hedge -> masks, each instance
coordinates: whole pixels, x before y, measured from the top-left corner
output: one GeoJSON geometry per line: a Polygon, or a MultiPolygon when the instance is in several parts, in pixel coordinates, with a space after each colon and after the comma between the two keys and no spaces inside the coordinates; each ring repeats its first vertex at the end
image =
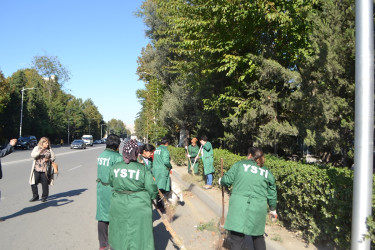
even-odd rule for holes
{"type": "MultiPolygon", "coordinates": [[[[318,243],[325,242],[333,244],[340,249],[348,249],[350,245],[352,206],[353,182],[353,173],[350,169],[337,168],[329,166],[321,166],[304,164],[292,161],[288,161],[272,156],[266,156],[266,161],[265,165],[271,170],[277,181],[278,201],[278,211],[279,217],[285,226],[294,231],[300,231],[305,240],[311,243],[318,243]]],[[[235,162],[246,158],[221,149],[214,149],[214,164],[215,168],[214,181],[214,185],[220,176],[220,158],[224,159],[223,169],[225,173],[235,162]]],[[[178,165],[182,165],[186,164],[184,148],[179,148],[169,147],[172,160],[178,165]]],[[[368,219],[369,232],[374,232],[375,228],[374,216],[368,219]]],[[[375,194],[373,191],[373,196],[372,209],[374,215],[375,209],[375,194]]],[[[375,244],[375,239],[373,235],[370,235],[373,247],[375,244]]],[[[375,188],[375,177],[372,184],[375,188]]]]}

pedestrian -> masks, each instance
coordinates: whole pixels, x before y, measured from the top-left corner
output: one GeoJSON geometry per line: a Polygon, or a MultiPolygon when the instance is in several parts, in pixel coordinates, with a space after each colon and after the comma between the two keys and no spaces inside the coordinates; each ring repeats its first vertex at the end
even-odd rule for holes
{"type": "MultiPolygon", "coordinates": [[[[201,154],[200,158],[202,159],[204,170],[204,174],[206,178],[206,185],[203,187],[206,189],[211,189],[212,187],[214,169],[214,165],[213,150],[212,145],[208,140],[207,136],[202,136],[200,139],[200,143],[202,146],[201,154]]],[[[198,159],[199,155],[195,158],[198,159]]]]}
{"type": "Polygon", "coordinates": [[[190,144],[187,148],[188,166],[188,173],[191,174],[193,170],[196,175],[198,172],[199,166],[199,162],[197,161],[195,161],[195,157],[197,156],[199,151],[199,147],[197,144],[198,139],[197,138],[193,138],[191,141],[191,146],[190,144]],[[194,166],[192,166],[193,164],[194,166]],[[191,168],[193,167],[193,169],[191,168]]]}
{"type": "MultiPolygon", "coordinates": [[[[168,192],[170,192],[171,188],[170,173],[172,166],[170,162],[170,154],[168,149],[169,141],[167,137],[164,137],[161,142],[161,145],[154,150],[153,173],[157,186],[160,191],[164,196],[168,196],[168,192]]],[[[157,207],[163,210],[164,207],[162,203],[162,197],[159,197],[157,207]]]]}
{"type": "Polygon", "coordinates": [[[151,200],[156,198],[158,192],[156,184],[150,171],[142,164],[137,162],[137,158],[139,153],[139,149],[137,144],[134,140],[130,140],[124,145],[123,152],[123,161],[112,166],[109,175],[109,185],[113,188],[109,216],[109,242],[111,247],[116,250],[141,249],[143,250],[154,249],[154,243],[152,219],[152,209],[151,200]]]}
{"type": "MultiPolygon", "coordinates": [[[[7,144],[5,148],[0,151],[0,158],[4,157],[9,154],[12,153],[17,142],[17,139],[11,139],[9,143],[10,144],[7,144]]],[[[2,179],[2,172],[1,159],[0,162],[0,179],[2,179]]]]}
{"type": "Polygon", "coordinates": [[[50,146],[50,140],[46,137],[42,137],[39,141],[37,146],[35,146],[31,153],[31,157],[35,159],[34,160],[32,165],[31,172],[29,180],[29,183],[31,186],[33,196],[30,200],[30,202],[39,200],[38,189],[37,185],[40,183],[42,184],[42,197],[41,201],[46,202],[49,192],[49,185],[53,185],[53,175],[48,175],[48,168],[52,167],[51,164],[55,159],[55,155],[50,146]]]}
{"type": "Polygon", "coordinates": [[[277,195],[275,179],[270,170],[264,166],[265,159],[261,148],[249,148],[247,159],[235,163],[224,175],[219,181],[219,184],[229,187],[233,184],[232,192],[230,197],[228,213],[224,228],[230,231],[231,237],[231,250],[243,249],[244,239],[245,235],[251,235],[253,242],[253,246],[255,250],[266,250],[264,235],[263,237],[265,227],[268,203],[271,215],[277,218],[276,209],[277,195]]]}
{"type": "Polygon", "coordinates": [[[140,153],[138,157],[138,162],[144,164],[148,170],[152,172],[152,164],[153,158],[152,160],[152,155],[155,150],[155,147],[151,144],[145,144],[141,147],[140,152],[140,153]]]}
{"type": "Polygon", "coordinates": [[[111,167],[115,164],[123,161],[122,157],[119,152],[120,137],[114,134],[110,134],[106,141],[106,149],[101,153],[97,159],[97,198],[96,219],[98,222],[98,237],[99,241],[100,249],[109,249],[108,237],[109,215],[109,210],[111,197],[112,193],[112,189],[109,185],[109,175],[111,167]]]}

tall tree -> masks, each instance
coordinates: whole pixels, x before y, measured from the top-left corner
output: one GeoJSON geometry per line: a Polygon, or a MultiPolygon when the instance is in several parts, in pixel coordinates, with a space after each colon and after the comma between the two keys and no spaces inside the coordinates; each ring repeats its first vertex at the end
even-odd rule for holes
{"type": "Polygon", "coordinates": [[[88,125],[87,134],[92,134],[95,138],[99,138],[100,136],[100,125],[103,119],[103,118],[98,109],[94,104],[92,100],[91,99],[87,99],[83,104],[84,109],[83,109],[88,125]]]}
{"type": "Polygon", "coordinates": [[[56,92],[62,88],[64,83],[70,79],[70,73],[66,67],[62,65],[57,56],[34,56],[32,63],[32,67],[42,76],[45,82],[44,87],[48,92],[48,104],[49,112],[48,112],[50,120],[54,119],[53,118],[53,100],[55,97],[56,92]]]}
{"type": "Polygon", "coordinates": [[[108,128],[108,133],[111,134],[115,134],[121,136],[119,135],[128,134],[129,136],[130,132],[126,127],[123,121],[115,119],[111,119],[107,124],[108,128]]]}

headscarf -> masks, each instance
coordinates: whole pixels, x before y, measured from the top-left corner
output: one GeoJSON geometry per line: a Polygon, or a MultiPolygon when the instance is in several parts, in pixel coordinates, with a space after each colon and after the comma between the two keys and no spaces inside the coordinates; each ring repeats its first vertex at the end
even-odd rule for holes
{"type": "Polygon", "coordinates": [[[137,159],[139,152],[138,144],[137,144],[136,140],[131,139],[124,145],[122,155],[124,160],[127,164],[131,162],[132,161],[137,161],[137,159]]]}

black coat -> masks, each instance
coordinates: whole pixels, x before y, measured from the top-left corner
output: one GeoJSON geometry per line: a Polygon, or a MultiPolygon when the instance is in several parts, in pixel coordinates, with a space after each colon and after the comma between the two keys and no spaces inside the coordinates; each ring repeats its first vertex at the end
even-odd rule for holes
{"type": "MultiPolygon", "coordinates": [[[[12,147],[9,143],[5,148],[0,151],[0,158],[5,156],[13,152],[13,145],[12,147]]],[[[0,162],[0,179],[2,179],[2,174],[1,159],[0,162]]]]}

